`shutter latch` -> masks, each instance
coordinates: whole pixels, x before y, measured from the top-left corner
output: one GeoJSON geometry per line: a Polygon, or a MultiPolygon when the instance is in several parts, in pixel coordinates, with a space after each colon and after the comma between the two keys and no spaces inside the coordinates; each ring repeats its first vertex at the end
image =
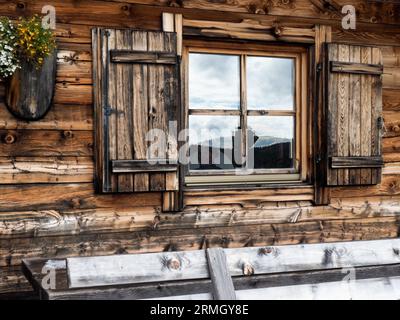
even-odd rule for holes
{"type": "Polygon", "coordinates": [[[118,110],[109,106],[106,106],[104,109],[106,117],[107,116],[109,116],[113,114],[122,115],[126,114],[125,113],[124,111],[118,110]]]}

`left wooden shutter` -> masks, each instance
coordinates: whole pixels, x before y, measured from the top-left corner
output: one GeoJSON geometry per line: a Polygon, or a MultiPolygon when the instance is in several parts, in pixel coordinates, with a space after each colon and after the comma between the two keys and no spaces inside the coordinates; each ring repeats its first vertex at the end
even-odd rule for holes
{"type": "Polygon", "coordinates": [[[165,191],[178,191],[178,174],[176,132],[180,105],[179,73],[176,34],[172,32],[156,32],[132,30],[94,29],[92,35],[93,41],[93,54],[95,117],[96,178],[98,190],[103,193],[165,191]],[[147,135],[150,130],[158,130],[166,134],[148,142],[147,135]],[[154,142],[162,143],[165,148],[150,148],[154,142]]]}

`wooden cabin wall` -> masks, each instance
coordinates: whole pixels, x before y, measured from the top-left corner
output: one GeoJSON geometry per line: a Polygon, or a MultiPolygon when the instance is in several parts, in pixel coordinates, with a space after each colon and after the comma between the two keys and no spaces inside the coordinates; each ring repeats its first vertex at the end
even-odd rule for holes
{"type": "Polygon", "coordinates": [[[4,104],[4,86],[0,84],[0,293],[32,290],[20,271],[20,260],[27,257],[94,255],[161,251],[166,250],[193,250],[210,246],[235,247],[324,242],[399,237],[400,214],[400,5],[384,5],[355,0],[360,14],[358,31],[345,33],[340,27],[340,0],[335,3],[316,0],[263,1],[153,0],[80,1],[74,0],[0,0],[0,16],[18,17],[40,13],[43,6],[51,3],[57,10],[58,64],[57,82],[54,104],[46,117],[36,122],[19,121],[8,112],[4,104]],[[160,214],[161,193],[113,195],[96,195],[94,189],[93,138],[92,63],[90,29],[96,26],[130,27],[157,30],[161,29],[161,15],[163,11],[183,13],[185,18],[238,22],[244,20],[312,24],[321,23],[333,26],[333,40],[357,44],[374,44],[382,47],[384,60],[383,103],[386,131],[383,143],[385,165],[381,184],[377,186],[350,188],[333,188],[331,205],[320,207],[312,206],[313,187],[246,191],[194,192],[187,194],[185,211],[177,214],[160,214]]]}

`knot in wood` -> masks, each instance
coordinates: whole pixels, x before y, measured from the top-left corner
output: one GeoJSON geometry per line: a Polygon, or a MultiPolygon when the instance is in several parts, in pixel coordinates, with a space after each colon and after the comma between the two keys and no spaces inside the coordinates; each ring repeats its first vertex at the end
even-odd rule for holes
{"type": "Polygon", "coordinates": [[[10,133],[8,133],[4,138],[4,142],[7,144],[14,144],[16,141],[16,136],[14,134],[10,133]]]}
{"type": "Polygon", "coordinates": [[[400,126],[398,125],[393,125],[392,127],[392,131],[397,133],[398,132],[400,131],[400,126]]]}
{"type": "Polygon", "coordinates": [[[242,266],[243,275],[248,276],[250,276],[254,274],[254,268],[250,263],[246,262],[244,262],[242,266]]]}
{"type": "Polygon", "coordinates": [[[171,7],[176,7],[178,8],[183,7],[183,1],[181,0],[171,0],[168,2],[168,6],[171,7]]]}
{"type": "Polygon", "coordinates": [[[17,4],[17,8],[21,10],[24,10],[26,7],[25,3],[21,2],[18,2],[17,4]]]}
{"type": "Polygon", "coordinates": [[[181,266],[181,265],[180,261],[176,258],[173,258],[169,259],[167,263],[167,267],[171,270],[179,270],[181,266]]]}
{"type": "Polygon", "coordinates": [[[274,33],[276,37],[280,37],[282,34],[282,28],[277,26],[277,27],[274,28],[274,33]]]}
{"type": "Polygon", "coordinates": [[[266,248],[260,248],[258,253],[260,254],[258,255],[267,255],[272,253],[273,251],[273,249],[269,247],[264,247],[266,248]]]}
{"type": "Polygon", "coordinates": [[[69,139],[73,137],[73,132],[71,131],[65,131],[63,132],[63,136],[65,139],[69,139]]]}
{"type": "Polygon", "coordinates": [[[254,14],[266,14],[268,13],[268,9],[267,6],[264,6],[260,7],[256,4],[250,4],[248,7],[248,12],[254,14]]]}

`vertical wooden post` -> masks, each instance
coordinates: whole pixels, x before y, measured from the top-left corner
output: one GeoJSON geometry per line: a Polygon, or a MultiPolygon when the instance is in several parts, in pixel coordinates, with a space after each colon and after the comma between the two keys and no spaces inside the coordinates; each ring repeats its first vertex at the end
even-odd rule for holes
{"type": "Polygon", "coordinates": [[[227,265],[227,261],[225,253],[222,248],[214,248],[210,249],[207,249],[206,252],[210,274],[212,282],[213,291],[212,293],[215,300],[236,300],[236,296],[234,287],[232,279],[227,265]]]}
{"type": "Polygon", "coordinates": [[[326,127],[325,118],[325,90],[324,86],[325,82],[324,58],[324,49],[325,43],[329,43],[332,41],[331,26],[317,25],[315,27],[315,35],[314,78],[314,122],[314,190],[314,203],[317,205],[325,205],[330,203],[330,189],[326,185],[326,167],[327,163],[326,154],[326,138],[325,131],[326,127]]]}
{"type": "MultiPolygon", "coordinates": [[[[177,54],[180,60],[182,54],[183,42],[183,21],[182,14],[177,14],[164,12],[162,15],[162,26],[164,32],[175,32],[177,35],[177,54]]],[[[180,168],[179,173],[179,190],[175,191],[163,192],[162,201],[162,212],[177,212],[183,209],[183,196],[182,171],[180,168]]],[[[176,175],[175,173],[170,176],[167,173],[166,177],[166,181],[167,185],[170,184],[168,180],[172,179],[175,184],[176,179],[176,175]]],[[[177,96],[179,101],[181,100],[181,92],[178,92],[176,96],[177,96]]],[[[177,72],[180,76],[181,72],[179,62],[177,72]]],[[[181,130],[180,126],[178,123],[177,131],[181,130]]],[[[181,103],[178,103],[177,109],[181,107],[181,103]]],[[[181,83],[177,86],[181,89],[181,83]]],[[[180,119],[182,115],[181,114],[177,117],[180,119]]],[[[180,83],[181,80],[179,75],[179,77],[178,77],[180,83]]],[[[181,113],[181,110],[177,111],[181,113]]]]}

